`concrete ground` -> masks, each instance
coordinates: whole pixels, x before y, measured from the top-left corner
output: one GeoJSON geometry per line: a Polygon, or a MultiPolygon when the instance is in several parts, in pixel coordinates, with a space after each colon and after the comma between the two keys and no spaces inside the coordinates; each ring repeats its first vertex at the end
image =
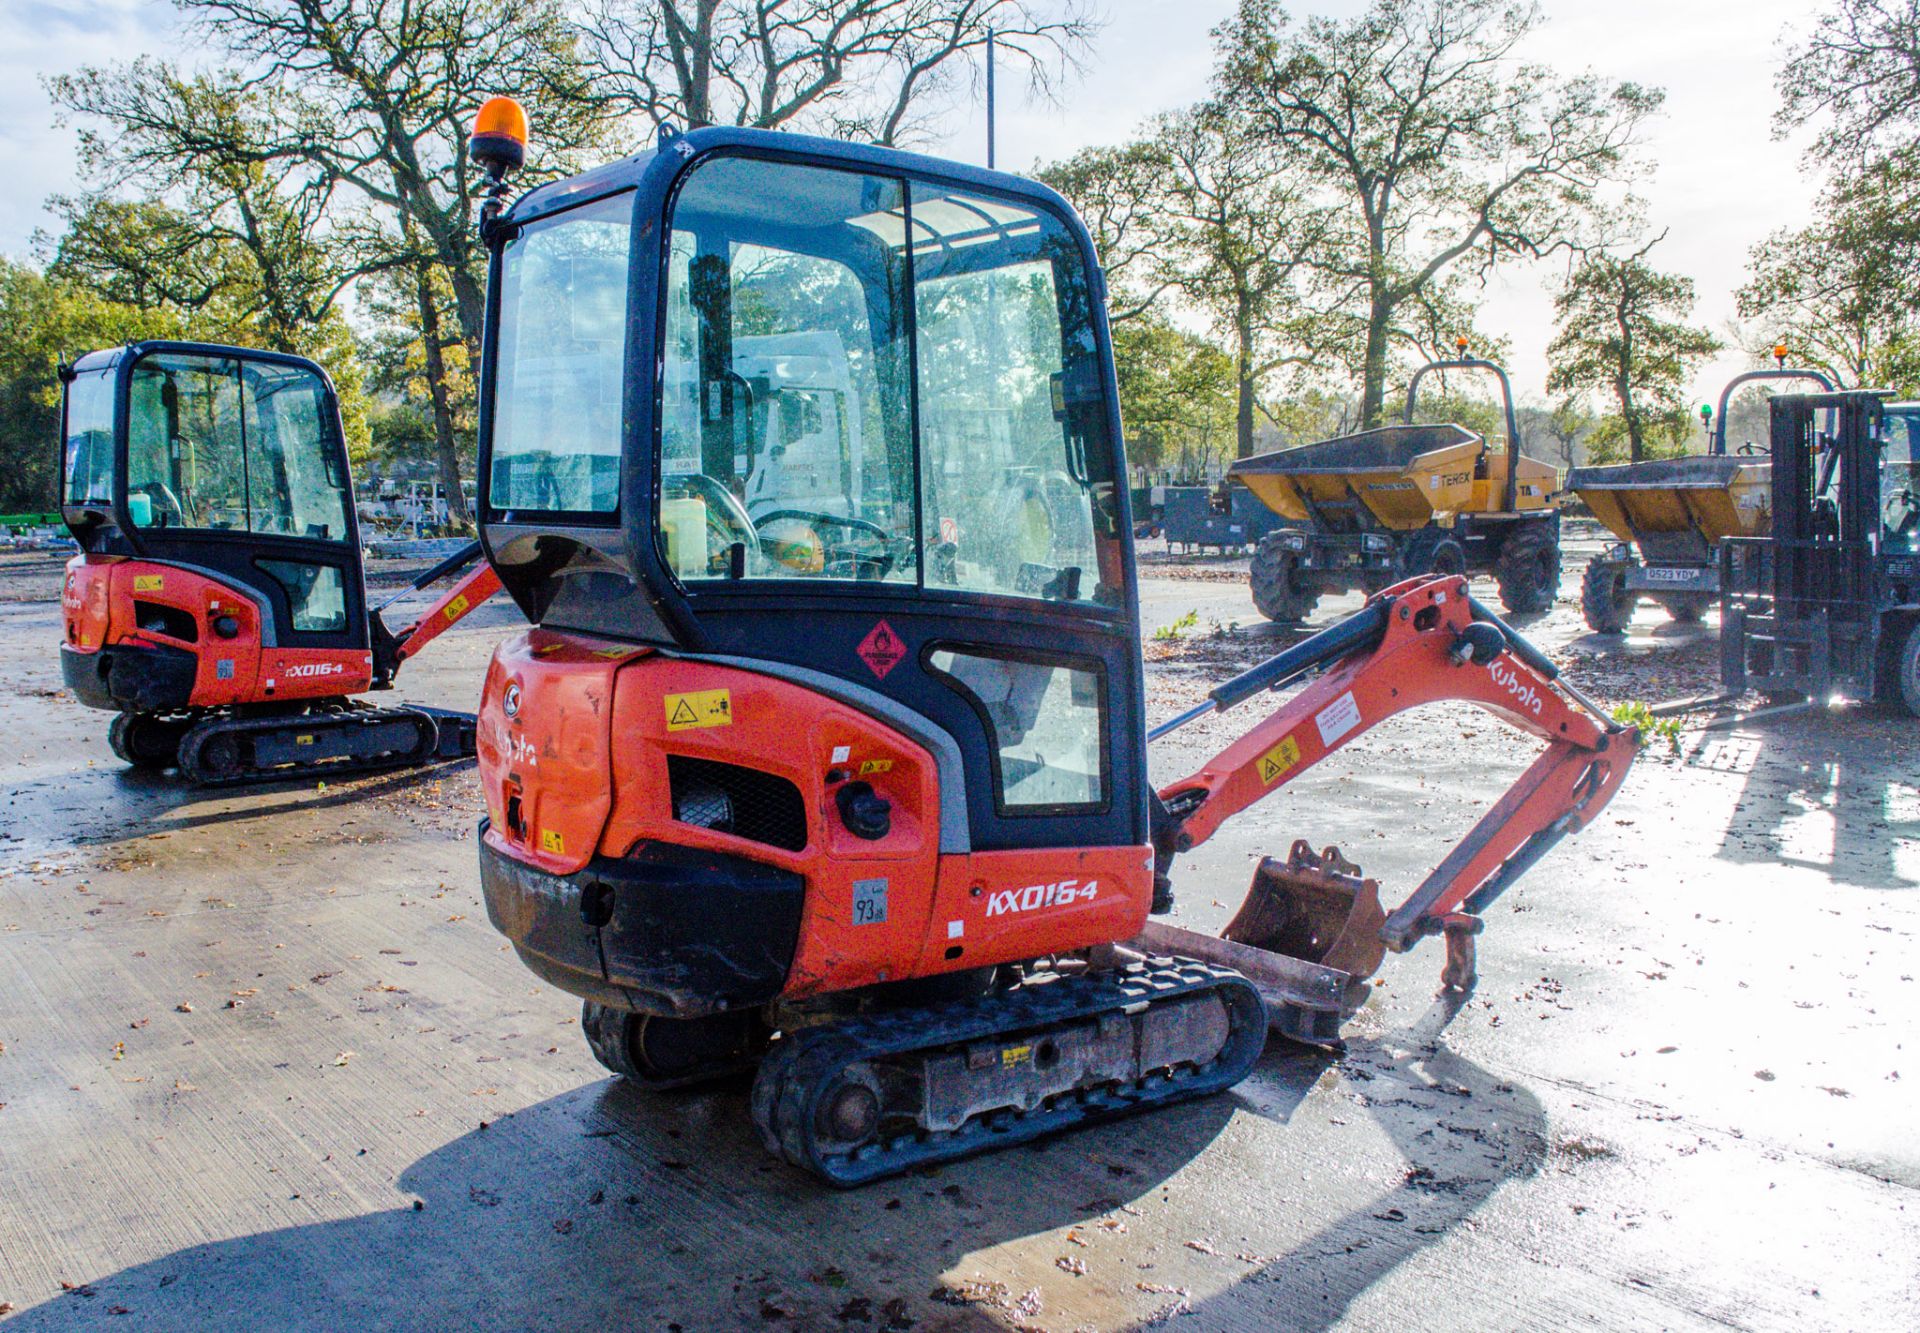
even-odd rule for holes
{"type": "MultiPolygon", "coordinates": [[[[1920,1328],[1920,1049],[1916,887],[1920,882],[1920,722],[1847,710],[1654,745],[1595,828],[1554,853],[1489,914],[1478,992],[1462,1003],[1437,1000],[1438,944],[1388,962],[1341,1059],[1275,1048],[1232,1094],[848,1193],[830,1192],[765,1156],[749,1124],[744,1086],[648,1098],[610,1080],[585,1051],[574,1002],[531,978],[484,920],[472,858],[477,799],[471,768],[214,796],[124,771],[107,752],[104,722],[59,692],[57,562],[0,559],[0,659],[11,687],[0,779],[0,1329],[909,1329],[1920,1328]]],[[[1343,845],[1398,901],[1520,769],[1530,750],[1484,714],[1436,710],[1388,723],[1222,831],[1180,874],[1182,921],[1215,928],[1243,893],[1255,860],[1301,837],[1343,845]]],[[[1156,719],[1293,637],[1257,621],[1233,563],[1153,561],[1144,576],[1148,630],[1195,612],[1194,630],[1147,644],[1156,719]]],[[[1577,619],[1577,546],[1559,606],[1525,628],[1609,700],[1669,698],[1711,686],[1712,636],[1644,608],[1624,642],[1587,635],[1577,619]]],[[[512,611],[489,606],[406,671],[406,696],[463,707],[512,611]]],[[[1154,760],[1174,778],[1243,725],[1232,713],[1181,733],[1154,760]]]]}

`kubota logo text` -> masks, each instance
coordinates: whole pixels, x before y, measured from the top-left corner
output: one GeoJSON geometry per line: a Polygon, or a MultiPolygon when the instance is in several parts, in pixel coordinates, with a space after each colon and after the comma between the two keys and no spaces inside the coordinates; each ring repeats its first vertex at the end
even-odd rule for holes
{"type": "Polygon", "coordinates": [[[1522,680],[1504,658],[1498,658],[1488,667],[1490,676],[1512,696],[1517,706],[1537,716],[1543,712],[1544,703],[1538,691],[1522,680]]]}
{"type": "Polygon", "coordinates": [[[986,915],[990,916],[1029,911],[1052,906],[1062,906],[1078,901],[1092,901],[1097,893],[1097,881],[1090,881],[1083,885],[1074,879],[994,892],[988,899],[986,915]]]}
{"type": "Polygon", "coordinates": [[[320,677],[344,673],[345,669],[342,664],[335,662],[321,662],[290,665],[285,667],[281,674],[290,678],[320,677]]]}

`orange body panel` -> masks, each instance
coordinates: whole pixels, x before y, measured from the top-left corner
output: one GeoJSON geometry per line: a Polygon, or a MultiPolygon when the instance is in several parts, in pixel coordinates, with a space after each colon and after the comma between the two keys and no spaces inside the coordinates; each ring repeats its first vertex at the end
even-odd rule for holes
{"type": "Polygon", "coordinates": [[[652,842],[730,854],[798,873],[806,883],[799,938],[784,994],[794,998],[1041,956],[1131,937],[1146,919],[1152,885],[1151,850],[1145,846],[940,854],[938,767],[927,750],[889,725],[832,698],[774,676],[534,629],[497,648],[479,714],[479,756],[493,849],[554,875],[578,872],[595,856],[619,859],[652,842]],[[806,812],[806,843],[796,851],[675,819],[668,769],[670,755],[734,765],[783,778],[799,789],[806,812]],[[841,782],[866,781],[893,806],[889,833],[871,842],[847,830],[834,799],[841,782]],[[872,881],[884,881],[885,917],[856,920],[855,900],[871,897],[872,881]],[[517,717],[506,716],[507,691],[514,689],[517,717]]]}
{"type": "Polygon", "coordinates": [[[129,558],[80,555],[69,561],[62,599],[65,638],[69,648],[86,653],[121,644],[171,648],[194,654],[198,665],[189,707],[214,707],[273,699],[323,698],[364,692],[372,684],[372,656],[367,650],[264,647],[260,611],[253,599],[214,578],[175,566],[129,558]],[[182,612],[193,624],[192,638],[141,627],[140,603],[182,612]],[[224,615],[237,622],[237,633],[226,639],[214,633],[213,622],[224,615]]]}
{"type": "Polygon", "coordinates": [[[477,755],[490,824],[487,836],[495,847],[550,874],[568,874],[584,868],[596,852],[611,806],[611,726],[614,679],[621,662],[644,651],[537,629],[510,638],[497,648],[490,663],[477,720],[477,755]]]}

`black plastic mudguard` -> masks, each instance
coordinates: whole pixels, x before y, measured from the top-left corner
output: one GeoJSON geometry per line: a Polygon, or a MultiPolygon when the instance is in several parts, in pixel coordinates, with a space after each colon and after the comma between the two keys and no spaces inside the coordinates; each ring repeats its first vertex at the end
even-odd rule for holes
{"type": "Polygon", "coordinates": [[[175,711],[188,707],[198,673],[198,661],[193,654],[177,649],[131,644],[109,645],[87,653],[62,644],[60,654],[63,682],[83,705],[101,710],[146,713],[175,711]]]}
{"type": "Polygon", "coordinates": [[[552,875],[496,850],[485,840],[487,821],[481,821],[479,841],[481,880],[490,920],[510,940],[527,966],[543,979],[569,993],[619,1009],[667,1017],[694,1017],[765,1004],[784,989],[798,939],[806,883],[802,875],[734,856],[655,843],[625,858],[596,857],[585,869],[570,875],[552,875]]]}

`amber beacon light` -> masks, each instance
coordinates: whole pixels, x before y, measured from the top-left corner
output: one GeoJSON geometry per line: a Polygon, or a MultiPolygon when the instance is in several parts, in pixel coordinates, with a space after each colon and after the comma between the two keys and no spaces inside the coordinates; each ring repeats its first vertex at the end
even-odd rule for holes
{"type": "Polygon", "coordinates": [[[476,113],[469,142],[469,152],[496,180],[523,166],[529,137],[528,117],[517,100],[498,95],[485,101],[476,113]]]}

